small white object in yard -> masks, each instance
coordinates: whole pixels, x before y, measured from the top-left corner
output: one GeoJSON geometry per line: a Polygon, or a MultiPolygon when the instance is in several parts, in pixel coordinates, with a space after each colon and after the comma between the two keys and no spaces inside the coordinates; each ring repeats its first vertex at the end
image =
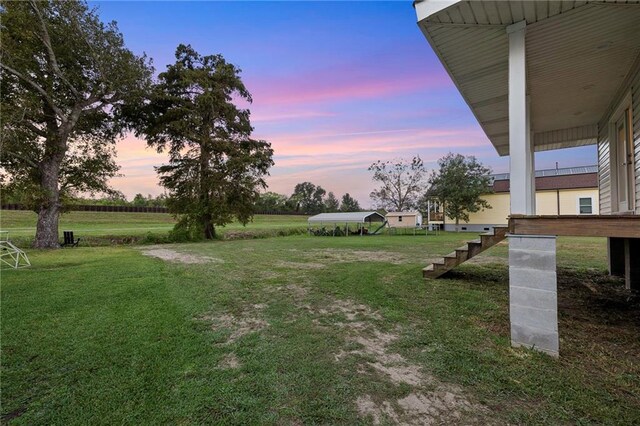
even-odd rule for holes
{"type": "Polygon", "coordinates": [[[5,264],[15,269],[31,266],[30,262],[25,252],[20,249],[8,240],[8,231],[0,231],[0,265],[5,264]]]}

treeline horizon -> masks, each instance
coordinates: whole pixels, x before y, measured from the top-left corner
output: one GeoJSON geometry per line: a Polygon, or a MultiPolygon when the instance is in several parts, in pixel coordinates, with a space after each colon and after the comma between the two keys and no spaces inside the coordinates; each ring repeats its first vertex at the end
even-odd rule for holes
{"type": "MultiPolygon", "coordinates": [[[[320,185],[315,185],[310,182],[304,182],[296,185],[292,194],[289,196],[271,191],[260,193],[254,205],[254,211],[267,211],[312,214],[327,212],[352,211],[361,211],[362,209],[357,201],[348,192],[338,199],[333,192],[324,190],[320,185]]],[[[128,199],[126,195],[119,191],[114,191],[98,197],[93,196],[77,197],[67,200],[68,205],[122,206],[135,207],[162,207],[167,208],[168,195],[165,193],[157,195],[136,193],[133,198],[128,199]]],[[[2,199],[2,204],[23,204],[22,197],[4,193],[2,199]]]]}

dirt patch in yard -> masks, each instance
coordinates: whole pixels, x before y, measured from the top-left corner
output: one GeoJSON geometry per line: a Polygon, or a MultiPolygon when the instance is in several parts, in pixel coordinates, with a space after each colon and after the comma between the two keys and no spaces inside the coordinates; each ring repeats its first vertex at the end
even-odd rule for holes
{"type": "Polygon", "coordinates": [[[232,353],[227,355],[218,363],[218,368],[223,369],[235,369],[240,367],[240,362],[235,354],[232,353]]]}
{"type": "Polygon", "coordinates": [[[257,332],[269,326],[268,322],[262,318],[261,311],[265,310],[266,304],[254,304],[248,306],[240,313],[236,315],[228,313],[219,314],[219,315],[208,314],[197,318],[197,320],[209,322],[213,331],[229,330],[229,334],[224,344],[234,343],[242,337],[251,333],[257,332]]]}
{"type": "Polygon", "coordinates": [[[428,424],[431,418],[431,424],[436,423],[440,423],[439,419],[446,418],[446,424],[452,421],[461,420],[463,411],[470,412],[476,409],[476,406],[472,405],[464,398],[460,396],[457,390],[449,389],[440,389],[427,394],[411,393],[406,397],[398,400],[398,404],[405,412],[410,414],[410,420],[409,424],[428,424]]]}
{"type": "MultiPolygon", "coordinates": [[[[461,406],[467,411],[476,409],[455,393],[444,390],[427,393],[412,393],[405,397],[399,399],[393,404],[388,401],[376,402],[368,395],[359,398],[356,402],[359,413],[365,417],[371,416],[373,424],[379,424],[384,420],[401,425],[459,424],[462,418],[461,406]]],[[[464,424],[473,423],[469,419],[465,418],[464,424]]]]}
{"type": "Polygon", "coordinates": [[[289,296],[293,299],[296,306],[300,306],[305,298],[308,294],[308,289],[301,285],[297,284],[286,284],[288,285],[283,285],[272,287],[268,290],[273,292],[282,293],[289,296]]]}
{"type": "Polygon", "coordinates": [[[359,414],[364,417],[371,417],[373,421],[373,424],[380,424],[382,419],[387,419],[393,421],[393,423],[398,423],[399,419],[394,409],[388,401],[384,401],[380,404],[378,404],[368,395],[358,397],[356,403],[359,414]]]}
{"type": "Polygon", "coordinates": [[[192,264],[217,263],[223,263],[222,259],[180,252],[172,249],[164,248],[148,248],[142,250],[142,254],[146,256],[155,257],[167,261],[179,263],[192,264]]]}
{"type": "Polygon", "coordinates": [[[332,300],[327,301],[324,307],[319,308],[308,305],[304,305],[303,308],[315,315],[326,316],[330,315],[331,316],[339,315],[344,316],[349,323],[348,324],[338,323],[350,327],[358,320],[381,320],[382,318],[378,312],[373,310],[368,306],[363,304],[358,304],[348,300],[330,299],[332,300]]]}
{"type": "Polygon", "coordinates": [[[252,316],[248,313],[245,314],[238,316],[228,314],[224,314],[216,318],[212,318],[213,322],[212,327],[213,330],[228,329],[232,331],[228,338],[227,343],[233,343],[241,337],[250,333],[259,331],[269,325],[264,319],[252,316]]]}
{"type": "Polygon", "coordinates": [[[464,421],[468,423],[476,422],[489,411],[481,405],[470,402],[460,388],[440,382],[421,366],[408,360],[401,354],[393,350],[392,345],[401,338],[402,327],[384,331],[376,325],[384,319],[381,314],[366,305],[347,300],[333,300],[326,302],[322,308],[305,305],[304,308],[315,316],[314,322],[320,326],[337,326],[346,331],[345,346],[334,354],[335,361],[339,363],[349,358],[358,362],[357,371],[370,377],[372,381],[381,381],[398,386],[411,386],[412,392],[402,397],[382,400],[371,395],[362,395],[356,401],[356,407],[362,418],[368,418],[375,424],[389,422],[395,424],[410,425],[439,424],[464,421]]]}

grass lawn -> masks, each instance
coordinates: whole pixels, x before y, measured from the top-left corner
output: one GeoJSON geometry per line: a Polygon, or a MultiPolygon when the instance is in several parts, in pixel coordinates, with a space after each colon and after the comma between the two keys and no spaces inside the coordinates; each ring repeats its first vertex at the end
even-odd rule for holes
{"type": "MultiPolygon", "coordinates": [[[[76,237],[82,237],[88,245],[103,245],[111,240],[117,243],[128,242],[123,240],[128,237],[130,242],[138,242],[137,237],[145,236],[150,234],[157,237],[166,236],[173,228],[175,221],[171,214],[162,213],[93,212],[77,211],[72,211],[61,215],[59,231],[61,238],[63,230],[73,230],[76,237]]],[[[287,228],[307,228],[307,217],[298,215],[258,215],[245,227],[239,223],[233,223],[217,229],[221,234],[239,232],[256,232],[287,228]]],[[[0,210],[0,229],[9,231],[10,238],[17,240],[24,245],[28,245],[35,235],[37,216],[34,212],[28,211],[0,210]]]]}
{"type": "Polygon", "coordinates": [[[640,302],[622,290],[622,282],[606,277],[606,248],[604,239],[559,238],[559,302],[561,357],[556,360],[529,350],[509,348],[507,247],[502,243],[443,279],[424,282],[420,270],[431,259],[446,253],[471,235],[444,233],[439,236],[311,237],[304,236],[141,247],[89,247],[51,251],[29,251],[33,268],[2,271],[1,313],[2,317],[2,421],[16,424],[309,424],[433,423],[640,424],[640,302]]]}

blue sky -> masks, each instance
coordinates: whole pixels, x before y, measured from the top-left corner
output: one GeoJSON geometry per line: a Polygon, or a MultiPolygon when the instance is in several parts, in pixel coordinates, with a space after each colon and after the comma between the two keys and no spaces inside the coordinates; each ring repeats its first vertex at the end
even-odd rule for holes
{"type": "MultiPolygon", "coordinates": [[[[116,20],[128,47],[139,54],[144,52],[153,59],[155,68],[159,72],[172,62],[176,46],[181,43],[190,44],[202,54],[220,54],[242,69],[242,77],[255,100],[250,107],[256,136],[270,141],[275,151],[275,165],[268,180],[270,190],[289,195],[297,182],[310,181],[338,194],[349,192],[365,206],[370,204],[368,194],[374,188],[367,167],[372,161],[421,156],[429,168],[433,168],[438,158],[450,151],[475,156],[498,172],[508,171],[508,157],[499,158],[418,28],[411,1],[374,2],[291,2],[117,2],[90,2],[98,8],[102,20],[116,20]]],[[[112,183],[131,198],[136,192],[156,194],[161,192],[153,167],[165,161],[164,157],[145,147],[145,143],[130,136],[117,145],[123,176],[112,183]]],[[[567,150],[537,153],[537,168],[564,167],[597,163],[596,149],[592,146],[567,150]]]]}

